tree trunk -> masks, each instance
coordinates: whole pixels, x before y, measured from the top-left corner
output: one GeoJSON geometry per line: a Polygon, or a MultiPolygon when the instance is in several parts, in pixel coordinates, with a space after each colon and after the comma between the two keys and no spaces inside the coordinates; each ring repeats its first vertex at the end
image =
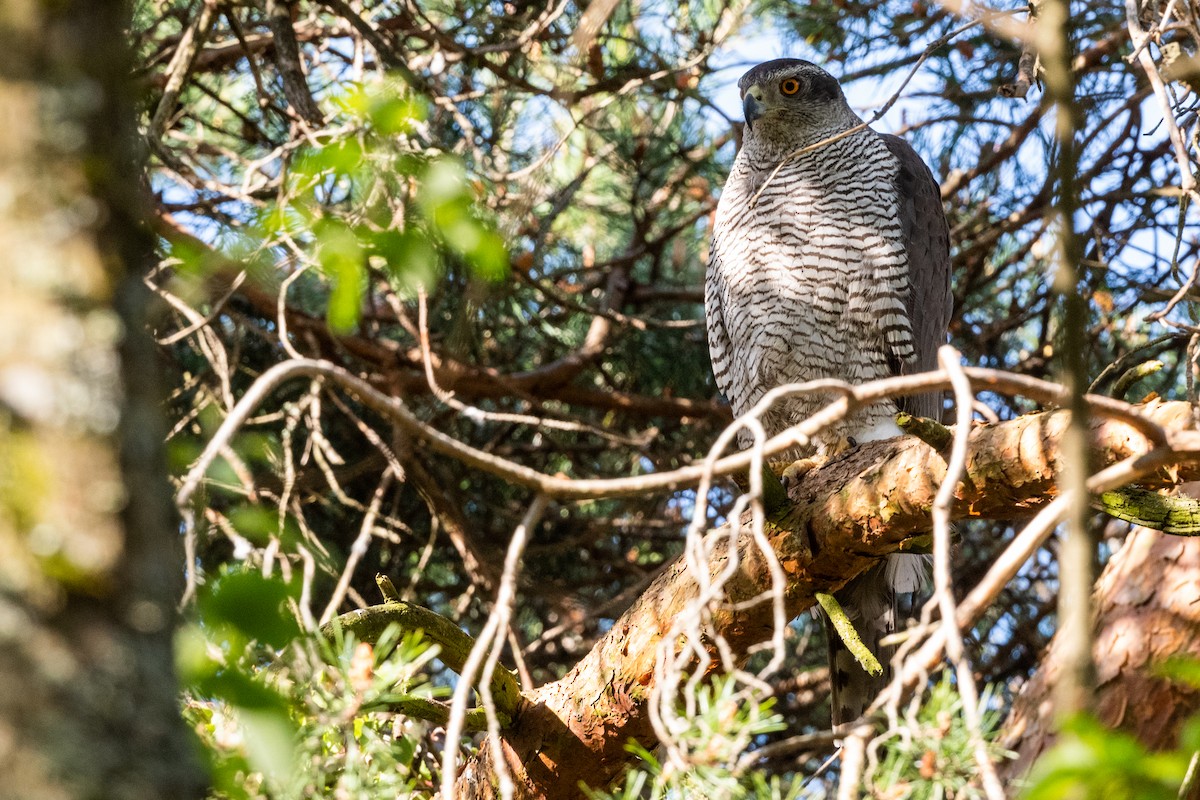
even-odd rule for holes
{"type": "Polygon", "coordinates": [[[139,277],[151,245],[141,228],[132,100],[127,94],[126,5],[110,0],[14,1],[0,4],[0,105],[5,111],[0,137],[0,352],[0,777],[0,798],[187,798],[201,795],[204,785],[179,714],[171,638],[180,569],[166,473],[154,347],[145,331],[146,292],[139,277]]]}
{"type": "MultiPolygon", "coordinates": [[[[696,583],[681,559],[668,567],[570,673],[560,680],[527,693],[501,743],[507,765],[521,798],[577,798],[579,782],[601,788],[617,776],[629,757],[624,748],[630,738],[652,745],[648,700],[654,687],[656,651],[675,619],[696,592],[696,583]]],[[[910,537],[930,530],[929,510],[947,465],[939,454],[918,439],[908,437],[864,445],[808,475],[792,491],[790,506],[767,523],[765,532],[787,577],[786,612],[792,617],[813,605],[815,592],[833,592],[910,537]]],[[[1058,449],[1068,416],[1059,410],[972,429],[966,479],[959,486],[953,515],[1010,518],[1015,509],[1035,509],[1053,497],[1060,465],[1058,449]]],[[[749,604],[771,589],[771,577],[754,544],[744,535],[738,544],[738,568],[725,585],[725,604],[714,613],[714,627],[741,659],[751,646],[771,638],[773,622],[770,603],[749,604]]],[[[1149,440],[1124,422],[1093,418],[1091,446],[1096,467],[1151,450],[1149,440]]],[[[485,743],[458,779],[458,797],[495,798],[491,748],[485,743]]],[[[1191,406],[1178,402],[1146,406],[1145,415],[1170,431],[1192,431],[1191,406]]],[[[1197,473],[1194,439],[1177,473],[1187,478],[1197,473]]],[[[728,549],[718,550],[708,566],[714,576],[726,566],[728,549]]]]}
{"type": "MultiPolygon", "coordinates": [[[[1119,551],[1114,554],[1097,583],[1094,598],[1096,612],[1094,654],[1098,687],[1092,708],[1103,724],[1127,731],[1152,751],[1178,747],[1181,724],[1200,709],[1200,691],[1153,674],[1154,666],[1173,656],[1200,658],[1200,538],[1171,536],[1144,528],[1135,528],[1119,551]]],[[[1060,668],[1059,658],[1060,638],[1054,637],[1037,672],[1024,687],[1005,725],[1004,744],[1017,753],[1017,758],[1000,765],[1010,780],[1024,776],[1037,758],[1054,743],[1055,708],[1052,699],[1060,668]]]]}

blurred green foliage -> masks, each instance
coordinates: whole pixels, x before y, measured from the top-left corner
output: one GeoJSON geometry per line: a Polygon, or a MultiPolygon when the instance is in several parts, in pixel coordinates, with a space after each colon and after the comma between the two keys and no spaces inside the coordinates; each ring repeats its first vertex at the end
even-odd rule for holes
{"type": "Polygon", "coordinates": [[[1028,784],[1020,796],[1025,800],[1118,800],[1122,798],[1137,798],[1141,800],[1177,800],[1189,764],[1195,753],[1200,752],[1200,719],[1193,719],[1186,727],[1178,750],[1154,753],[1148,751],[1129,734],[1112,729],[1086,714],[1063,723],[1057,743],[1038,759],[1028,779],[1028,784]]]}
{"type": "Polygon", "coordinates": [[[301,634],[290,606],[297,600],[296,584],[245,571],[225,573],[202,592],[194,621],[178,634],[177,661],[186,691],[184,713],[201,741],[212,772],[214,797],[241,800],[330,797],[432,797],[434,758],[421,747],[427,724],[388,712],[398,697],[434,698],[446,693],[428,682],[428,666],[437,653],[417,632],[404,635],[390,627],[373,646],[339,633],[331,640],[301,634]]]}
{"type": "MultiPolygon", "coordinates": [[[[987,797],[978,780],[978,772],[970,731],[963,713],[962,699],[950,677],[944,674],[940,681],[933,685],[915,715],[915,724],[909,723],[889,734],[880,742],[882,755],[878,768],[870,780],[870,786],[877,795],[900,800],[980,800],[987,797]]],[[[1009,756],[995,741],[1003,715],[994,692],[987,690],[980,696],[980,706],[983,710],[980,727],[989,757],[995,763],[1009,756]]]]}
{"type": "MultiPolygon", "coordinates": [[[[1021,795],[1024,800],[1113,800],[1136,797],[1140,800],[1173,800],[1192,797],[1200,780],[1197,763],[1200,758],[1200,715],[1192,716],[1182,727],[1177,748],[1158,752],[1150,751],[1128,733],[1111,729],[1091,715],[1082,714],[1064,722],[1057,742],[1037,760],[1021,795]],[[1183,792],[1184,780],[1190,780],[1191,791],[1183,792]]],[[[1200,661],[1186,656],[1175,656],[1155,666],[1153,673],[1194,690],[1200,688],[1200,661]]]]}
{"type": "Polygon", "coordinates": [[[340,122],[352,133],[301,149],[289,168],[280,199],[266,208],[258,220],[256,239],[310,244],[328,288],[327,319],[335,333],[355,330],[367,294],[369,268],[383,270],[405,297],[417,289],[428,289],[445,271],[448,261],[461,262],[471,274],[490,282],[504,279],[508,271],[508,252],[485,207],[481,206],[460,159],[448,153],[421,153],[397,147],[395,137],[410,133],[427,115],[425,101],[393,78],[362,85],[352,83],[334,105],[340,122]]]}

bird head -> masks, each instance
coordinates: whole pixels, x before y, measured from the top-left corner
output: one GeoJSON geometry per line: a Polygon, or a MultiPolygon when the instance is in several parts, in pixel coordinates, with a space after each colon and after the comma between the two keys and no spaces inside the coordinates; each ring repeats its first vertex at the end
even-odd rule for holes
{"type": "Polygon", "coordinates": [[[800,59],[776,59],[758,65],[747,72],[739,81],[747,132],[753,138],[766,141],[793,141],[805,139],[812,133],[843,129],[857,123],[857,117],[849,107],[840,86],[835,78],[815,64],[800,59]]]}

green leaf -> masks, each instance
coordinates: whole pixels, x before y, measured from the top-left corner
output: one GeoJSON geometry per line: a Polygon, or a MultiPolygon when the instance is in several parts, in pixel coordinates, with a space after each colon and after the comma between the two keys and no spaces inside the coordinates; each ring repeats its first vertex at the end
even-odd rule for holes
{"type": "Polygon", "coordinates": [[[431,162],[423,179],[418,199],[427,214],[431,214],[439,208],[448,204],[458,203],[467,198],[467,185],[465,169],[458,160],[448,157],[441,157],[431,162]]]}
{"type": "Polygon", "coordinates": [[[286,607],[287,601],[299,595],[297,588],[278,579],[266,578],[255,571],[242,570],[222,575],[198,599],[198,610],[205,625],[229,625],[249,638],[274,648],[281,648],[300,633],[300,627],[286,607]]]}
{"type": "Polygon", "coordinates": [[[378,133],[385,136],[392,136],[410,133],[416,123],[428,118],[428,101],[415,92],[405,83],[395,77],[389,77],[382,80],[353,85],[337,101],[342,108],[367,123],[378,133]]]}
{"type": "Polygon", "coordinates": [[[497,281],[507,277],[509,270],[509,257],[503,240],[493,227],[475,215],[472,195],[462,166],[455,160],[444,158],[435,161],[430,165],[418,196],[422,211],[447,247],[466,262],[476,276],[491,281],[497,281]]]}
{"type": "Polygon", "coordinates": [[[1180,736],[1181,749],[1185,751],[1192,752],[1200,751],[1200,716],[1193,716],[1185,722],[1181,729],[1180,736]]]}
{"type": "Polygon", "coordinates": [[[1194,658],[1182,656],[1172,656],[1161,663],[1155,665],[1152,671],[1156,674],[1174,681],[1186,684],[1195,688],[1200,688],[1200,661],[1194,658]]]}
{"type": "Polygon", "coordinates": [[[174,268],[180,275],[196,278],[204,278],[216,270],[221,264],[221,260],[214,251],[204,246],[201,242],[186,237],[166,241],[166,249],[168,257],[177,260],[174,268]]]}
{"type": "Polygon", "coordinates": [[[470,262],[474,266],[476,274],[483,279],[494,282],[498,282],[507,278],[509,273],[509,258],[507,249],[501,236],[492,230],[485,229],[480,232],[478,240],[472,250],[467,254],[470,262]]]}
{"type": "Polygon", "coordinates": [[[237,531],[255,544],[266,544],[279,528],[279,520],[277,510],[258,505],[244,505],[233,509],[228,515],[230,522],[237,531]]]}
{"type": "Polygon", "coordinates": [[[315,178],[328,173],[343,175],[352,173],[363,162],[364,152],[359,140],[353,138],[337,139],[327,145],[307,151],[297,162],[295,172],[299,175],[315,178]]]}
{"type": "Polygon", "coordinates": [[[276,782],[285,785],[298,766],[296,747],[296,731],[285,712],[247,707],[238,707],[237,718],[244,731],[245,747],[250,764],[276,782]]]}
{"type": "Polygon", "coordinates": [[[367,92],[366,116],[376,131],[384,135],[397,135],[410,133],[416,123],[426,118],[427,111],[425,102],[412,93],[398,94],[389,92],[385,89],[367,92]]]}
{"type": "Polygon", "coordinates": [[[209,652],[209,641],[201,627],[193,622],[178,628],[174,640],[175,663],[181,685],[195,689],[217,671],[219,663],[213,660],[209,652]]]}
{"type": "Polygon", "coordinates": [[[331,218],[323,218],[313,227],[318,239],[318,259],[324,272],[332,282],[327,318],[331,329],[338,333],[347,333],[357,326],[366,286],[365,255],[363,245],[353,229],[342,221],[331,218]]]}
{"type": "Polygon", "coordinates": [[[1079,716],[1065,723],[1057,744],[1040,758],[1031,772],[1029,785],[1023,797],[1027,800],[1082,800],[1125,797],[1136,797],[1140,800],[1174,800],[1186,770],[1188,758],[1184,753],[1149,753],[1128,733],[1111,730],[1090,716],[1079,716]]]}
{"type": "Polygon", "coordinates": [[[284,696],[261,681],[256,673],[244,672],[237,668],[221,668],[206,675],[192,687],[201,695],[218,699],[237,707],[272,713],[287,714],[289,704],[284,696]]]}
{"type": "Polygon", "coordinates": [[[418,288],[430,288],[440,272],[440,261],[436,250],[426,235],[411,226],[404,231],[384,231],[374,235],[372,241],[374,253],[385,261],[384,267],[394,286],[402,295],[413,295],[418,288]]]}

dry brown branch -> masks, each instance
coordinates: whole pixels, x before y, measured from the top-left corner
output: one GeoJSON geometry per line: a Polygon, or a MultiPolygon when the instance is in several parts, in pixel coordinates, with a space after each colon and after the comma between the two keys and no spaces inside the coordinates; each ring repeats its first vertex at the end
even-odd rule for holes
{"type": "MultiPolygon", "coordinates": [[[[1030,87],[1036,82],[1039,69],[1038,56],[1034,42],[1034,37],[1026,35],[1023,40],[1021,53],[1018,62],[1017,75],[1013,82],[1001,85],[998,89],[998,93],[1004,97],[1017,98],[1025,98],[1030,87]]],[[[1029,3],[1027,24],[1031,27],[1036,26],[1039,0],[1033,0],[1029,3]]]]}
{"type": "Polygon", "coordinates": [[[267,22],[274,39],[274,52],[276,65],[282,80],[284,93],[289,103],[301,119],[314,126],[320,126],[324,119],[308,85],[301,59],[300,51],[292,19],[294,5],[286,0],[267,0],[266,7],[267,22]]]}
{"type": "Polygon", "coordinates": [[[156,140],[166,129],[169,117],[175,112],[180,93],[188,78],[198,53],[210,31],[213,24],[216,7],[214,0],[206,0],[202,4],[191,24],[183,33],[165,74],[165,84],[162,95],[150,121],[148,137],[156,140]]]}
{"type": "MultiPolygon", "coordinates": [[[[608,327],[606,319],[597,316],[597,326],[580,350],[525,372],[509,373],[430,352],[427,360],[418,341],[407,347],[399,342],[354,335],[333,335],[324,319],[287,306],[280,315],[280,293],[246,280],[235,293],[265,318],[274,320],[297,336],[309,337],[328,352],[343,352],[371,366],[379,376],[375,381],[377,387],[411,397],[431,394],[426,365],[433,374],[437,387],[462,399],[530,398],[614,411],[641,417],[664,417],[695,420],[703,419],[726,423],[732,419],[727,406],[715,402],[688,398],[637,395],[619,391],[594,389],[572,383],[597,356],[608,327]]],[[[225,257],[189,232],[174,218],[164,214],[156,219],[159,233],[203,254],[212,261],[213,273],[209,280],[218,296],[230,292],[230,283],[241,273],[244,266],[225,257]]]]}
{"type": "MultiPolygon", "coordinates": [[[[647,742],[652,732],[646,703],[654,687],[656,654],[663,638],[697,589],[682,559],[667,569],[581,662],[563,679],[529,693],[504,739],[505,760],[517,783],[519,797],[575,797],[577,781],[605,784],[625,762],[624,744],[630,737],[647,742]]],[[[784,516],[767,522],[767,534],[788,577],[787,612],[794,615],[813,604],[815,591],[833,591],[912,535],[929,530],[931,507],[946,466],[942,458],[920,441],[905,438],[866,445],[814,472],[792,491],[793,507],[784,516]]],[[[971,430],[965,478],[956,495],[953,517],[1011,517],[1016,509],[1034,510],[1055,497],[1061,438],[1067,423],[1065,412],[1048,412],[971,430]]],[[[726,601],[714,614],[714,630],[740,655],[773,634],[772,604],[747,602],[770,594],[771,576],[750,535],[738,541],[739,567],[726,585],[726,601]]],[[[1092,455],[1096,464],[1112,464],[1131,458],[1120,474],[1152,484],[1170,482],[1162,455],[1143,434],[1121,421],[1099,420],[1092,423],[1092,455]]],[[[1159,403],[1144,408],[1146,418],[1161,427],[1174,448],[1172,473],[1181,477],[1200,474],[1200,436],[1192,426],[1190,406],[1184,403],[1159,403]]],[[[492,798],[491,749],[484,747],[458,783],[459,797],[492,798]]],[[[719,546],[709,569],[719,572],[726,561],[719,546]]]]}
{"type": "MultiPolygon", "coordinates": [[[[196,56],[192,68],[192,72],[215,72],[229,67],[244,58],[252,59],[274,52],[275,40],[271,33],[263,32],[223,41],[211,43],[201,49],[196,56]]],[[[320,20],[301,22],[295,26],[297,42],[308,42],[349,35],[353,29],[349,24],[329,24],[320,20]]],[[[163,87],[169,79],[169,72],[157,73],[145,77],[145,83],[152,87],[163,87]]],[[[165,52],[172,56],[184,45],[180,40],[165,52]]]]}
{"type": "Polygon", "coordinates": [[[496,563],[497,554],[488,548],[473,535],[468,524],[461,511],[461,504],[442,483],[425,466],[408,439],[402,437],[396,441],[396,449],[403,462],[408,480],[424,500],[432,516],[439,521],[462,562],[465,571],[472,584],[483,590],[491,590],[499,582],[499,570],[496,563]]]}
{"type": "MultiPolygon", "coordinates": [[[[278,364],[262,374],[236,404],[183,480],[176,502],[186,508],[211,464],[249,417],[280,385],[296,377],[327,378],[355,395],[367,406],[394,422],[408,434],[424,441],[432,450],[508,481],[557,499],[591,499],[632,495],[695,484],[706,478],[743,472],[759,457],[782,453],[862,406],[889,397],[904,396],[951,386],[948,376],[935,372],[893,377],[855,386],[831,379],[780,386],[768,393],[745,419],[755,417],[784,395],[799,393],[835,395],[836,399],[810,418],[765,442],[760,452],[743,452],[720,459],[710,466],[690,466],[667,472],[627,478],[583,479],[550,476],[466,444],[435,429],[418,419],[401,399],[385,395],[367,381],[325,360],[296,359],[278,364]]],[[[1057,384],[1001,371],[978,368],[963,369],[975,388],[1028,396],[1045,404],[1065,400],[1065,390],[1057,384]]],[[[1165,429],[1129,404],[1101,396],[1085,395],[1091,413],[1118,420],[1132,428],[1153,445],[1166,446],[1169,440],[1165,429]]]]}
{"type": "Polygon", "coordinates": [[[617,5],[617,0],[591,0],[578,25],[572,36],[572,43],[581,54],[587,54],[591,47],[596,35],[611,16],[617,5]]]}

